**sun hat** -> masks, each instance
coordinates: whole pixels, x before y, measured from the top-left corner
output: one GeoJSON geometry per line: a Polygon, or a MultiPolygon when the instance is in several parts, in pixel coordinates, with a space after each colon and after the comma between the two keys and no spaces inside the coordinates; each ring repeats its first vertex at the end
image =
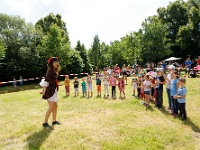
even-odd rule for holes
{"type": "Polygon", "coordinates": [[[170,65],[169,64],[168,69],[173,69],[174,71],[175,67],[174,65],[170,65]]]}

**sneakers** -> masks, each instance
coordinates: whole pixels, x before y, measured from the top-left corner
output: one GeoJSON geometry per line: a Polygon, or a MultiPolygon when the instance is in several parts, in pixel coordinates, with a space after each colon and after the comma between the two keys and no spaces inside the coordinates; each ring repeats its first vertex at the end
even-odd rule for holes
{"type": "Polygon", "coordinates": [[[61,123],[57,121],[55,121],[51,123],[53,124],[51,125],[61,125],[61,123]]]}
{"type": "Polygon", "coordinates": [[[53,129],[48,123],[44,123],[42,124],[44,128],[49,128],[53,130],[53,129]]]}

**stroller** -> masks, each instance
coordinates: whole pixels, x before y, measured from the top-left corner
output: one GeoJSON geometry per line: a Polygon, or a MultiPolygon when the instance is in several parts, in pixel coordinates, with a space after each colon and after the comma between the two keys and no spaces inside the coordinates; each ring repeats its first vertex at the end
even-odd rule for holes
{"type": "Polygon", "coordinates": [[[189,76],[193,78],[198,77],[199,77],[198,69],[195,67],[194,68],[190,70],[189,76]]]}

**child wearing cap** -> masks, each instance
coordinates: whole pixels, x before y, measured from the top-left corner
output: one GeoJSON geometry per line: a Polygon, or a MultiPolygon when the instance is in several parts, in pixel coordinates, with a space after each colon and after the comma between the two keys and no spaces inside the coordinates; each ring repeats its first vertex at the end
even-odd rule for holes
{"type": "Polygon", "coordinates": [[[79,89],[78,91],[79,82],[77,77],[74,77],[74,80],[73,85],[74,83],[75,96],[79,96],[79,89]]]}
{"type": "Polygon", "coordinates": [[[70,93],[70,80],[68,75],[66,75],[64,83],[66,92],[67,97],[70,93]]]}
{"type": "Polygon", "coordinates": [[[125,99],[124,85],[124,80],[122,76],[119,76],[118,85],[118,86],[120,93],[120,99],[121,97],[122,92],[123,94],[125,99]]]}

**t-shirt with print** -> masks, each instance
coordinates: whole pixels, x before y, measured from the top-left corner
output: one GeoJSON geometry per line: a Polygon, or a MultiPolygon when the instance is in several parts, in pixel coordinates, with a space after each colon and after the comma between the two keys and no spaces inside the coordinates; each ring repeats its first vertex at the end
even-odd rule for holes
{"type": "MultiPolygon", "coordinates": [[[[156,79],[157,80],[161,81],[159,82],[164,82],[165,80],[163,76],[157,76],[156,79]]],[[[163,84],[156,84],[156,88],[159,89],[163,89],[163,84]]]]}
{"type": "Polygon", "coordinates": [[[74,81],[74,88],[78,88],[79,82],[78,81],[74,81]]]}

